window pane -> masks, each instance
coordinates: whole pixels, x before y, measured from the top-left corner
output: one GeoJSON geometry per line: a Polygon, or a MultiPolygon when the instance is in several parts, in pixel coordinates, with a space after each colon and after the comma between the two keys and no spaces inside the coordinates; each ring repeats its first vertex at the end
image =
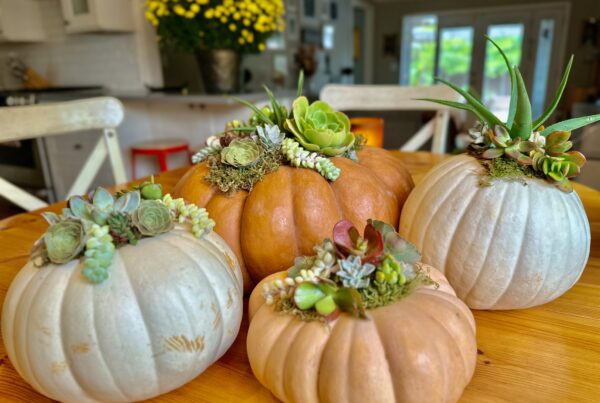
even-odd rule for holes
{"type": "MultiPolygon", "coordinates": [[[[507,119],[510,97],[510,76],[502,56],[492,44],[488,42],[486,48],[483,88],[483,101],[490,109],[495,114],[502,120],[507,119]]],[[[492,38],[506,54],[511,65],[517,65],[521,62],[523,37],[524,28],[523,24],[506,24],[502,25],[490,25],[488,29],[488,36],[492,38]]]]}
{"type": "Polygon", "coordinates": [[[532,100],[532,112],[534,119],[543,113],[546,95],[550,64],[552,53],[552,46],[554,34],[555,21],[551,19],[545,19],[541,21],[537,49],[533,81],[532,100]]]}
{"type": "Polygon", "coordinates": [[[405,17],[403,23],[403,39],[401,59],[401,84],[406,85],[429,85],[433,84],[436,47],[437,19],[436,15],[428,15],[426,16],[415,16],[405,17]]]}
{"type": "Polygon", "coordinates": [[[440,39],[441,39],[438,70],[437,75],[466,89],[470,83],[470,77],[473,43],[473,27],[453,27],[451,28],[444,28],[440,29],[440,39]]]}

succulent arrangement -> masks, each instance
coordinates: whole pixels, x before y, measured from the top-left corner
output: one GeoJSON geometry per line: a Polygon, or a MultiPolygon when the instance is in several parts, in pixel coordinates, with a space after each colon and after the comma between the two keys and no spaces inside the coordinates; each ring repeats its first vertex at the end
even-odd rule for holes
{"type": "Polygon", "coordinates": [[[302,95],[303,75],[301,72],[298,85],[298,93],[290,111],[278,101],[266,86],[265,89],[271,103],[261,109],[244,100],[236,99],[241,103],[251,108],[253,112],[248,122],[234,121],[228,123],[224,132],[208,138],[205,146],[191,159],[195,163],[208,162],[209,170],[206,180],[226,193],[233,193],[240,190],[251,190],[266,174],[276,171],[282,163],[286,163],[295,167],[301,167],[314,170],[330,181],[335,181],[341,173],[330,158],[335,157],[345,157],[357,160],[356,151],[360,149],[363,143],[362,137],[354,135],[350,130],[350,119],[341,112],[335,110],[325,102],[319,101],[310,104],[307,98],[302,95]]]}
{"type": "Polygon", "coordinates": [[[50,225],[45,234],[36,243],[32,252],[32,260],[38,268],[50,263],[63,264],[83,256],[84,267],[82,273],[91,283],[100,283],[108,278],[115,249],[125,245],[136,245],[139,240],[145,237],[152,237],[172,230],[176,223],[188,222],[194,235],[199,238],[211,231],[215,224],[204,208],[199,208],[195,205],[185,203],[183,199],[174,199],[168,194],[163,196],[162,187],[152,179],[130,190],[122,190],[114,196],[104,188],[99,187],[86,198],[78,196],[71,197],[60,215],[46,211],[42,215],[50,225]]]}
{"type": "Polygon", "coordinates": [[[419,266],[420,255],[416,248],[397,234],[392,226],[381,221],[369,220],[362,236],[350,221],[342,220],[333,228],[333,240],[325,239],[321,244],[314,247],[315,256],[296,257],[294,266],[287,271],[287,277],[263,285],[263,293],[266,303],[273,306],[276,310],[296,315],[305,320],[318,320],[326,322],[335,320],[341,312],[346,312],[357,317],[366,318],[366,310],[390,304],[407,295],[419,284],[434,284],[433,280],[419,266]]]}
{"type": "Polygon", "coordinates": [[[573,55],[567,66],[554,99],[544,112],[534,120],[532,116],[531,105],[523,79],[517,66],[512,66],[502,49],[491,38],[486,37],[497,49],[503,57],[511,78],[511,93],[508,116],[506,122],[502,121],[489,110],[476,95],[440,78],[436,79],[447,85],[464,97],[466,104],[445,100],[429,99],[425,100],[468,111],[476,115],[479,121],[476,127],[468,132],[473,139],[468,152],[482,160],[488,160],[484,164],[488,169],[492,177],[499,176],[517,177],[522,176],[530,176],[544,178],[566,193],[572,191],[572,185],[568,179],[578,175],[586,160],[580,152],[571,150],[573,144],[569,140],[571,131],[600,120],[600,114],[596,115],[571,119],[545,127],[544,124],[556,109],[566,86],[573,61],[573,55]]]}

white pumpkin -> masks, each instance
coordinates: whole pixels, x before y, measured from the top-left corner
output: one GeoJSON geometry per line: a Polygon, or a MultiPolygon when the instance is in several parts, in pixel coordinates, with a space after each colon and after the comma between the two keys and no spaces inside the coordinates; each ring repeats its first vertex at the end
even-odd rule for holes
{"type": "Polygon", "coordinates": [[[525,308],[546,303],[560,296],[575,284],[585,267],[590,252],[590,228],[583,206],[576,192],[564,193],[545,181],[538,179],[527,179],[526,184],[497,179],[488,187],[480,185],[483,168],[475,158],[461,154],[442,162],[428,173],[411,193],[402,211],[399,233],[416,245],[421,252],[423,262],[438,268],[443,272],[460,298],[472,309],[506,309],[525,308]]]}
{"type": "Polygon", "coordinates": [[[30,262],[20,271],[9,288],[2,311],[2,333],[10,360],[21,376],[37,391],[53,399],[68,402],[121,402],[147,399],[176,389],[196,377],[225,353],[234,341],[239,331],[243,307],[243,285],[241,272],[234,254],[220,237],[213,232],[198,240],[182,225],[172,231],[154,238],[143,239],[135,246],[126,246],[116,251],[108,280],[98,285],[90,284],[81,273],[82,263],[76,260],[61,266],[49,265],[39,269],[30,262]]]}

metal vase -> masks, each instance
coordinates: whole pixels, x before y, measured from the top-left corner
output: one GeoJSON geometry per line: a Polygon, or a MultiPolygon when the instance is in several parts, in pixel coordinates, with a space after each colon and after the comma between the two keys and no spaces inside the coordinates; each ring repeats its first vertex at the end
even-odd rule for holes
{"type": "Polygon", "coordinates": [[[230,49],[214,49],[212,50],[199,50],[196,54],[206,92],[210,94],[231,94],[240,92],[240,53],[230,49]]]}

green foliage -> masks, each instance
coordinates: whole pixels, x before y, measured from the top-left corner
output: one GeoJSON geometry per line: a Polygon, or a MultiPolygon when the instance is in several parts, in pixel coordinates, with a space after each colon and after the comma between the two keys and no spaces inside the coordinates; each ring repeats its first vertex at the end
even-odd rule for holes
{"type": "Polygon", "coordinates": [[[80,220],[68,218],[60,221],[50,226],[43,237],[46,248],[48,258],[52,263],[59,264],[66,263],[80,255],[84,248],[86,239],[84,225],[80,220]]]}
{"type": "Polygon", "coordinates": [[[205,179],[209,183],[215,186],[223,192],[228,194],[232,194],[238,191],[243,190],[251,191],[258,182],[266,175],[277,170],[281,164],[283,156],[280,152],[264,150],[256,162],[250,166],[240,167],[236,167],[221,163],[221,158],[216,155],[212,155],[207,158],[209,166],[209,171],[205,179]]]}
{"type": "Polygon", "coordinates": [[[418,286],[422,285],[426,286],[433,285],[437,285],[427,274],[418,270],[414,278],[407,282],[386,282],[374,281],[372,285],[359,291],[364,305],[365,309],[374,309],[379,307],[388,305],[412,293],[418,286]]]}
{"type": "Polygon", "coordinates": [[[283,140],[281,150],[282,152],[292,166],[305,168],[315,170],[329,181],[333,181],[337,180],[341,172],[330,159],[324,157],[314,152],[310,152],[301,147],[297,141],[287,138],[283,140]]]}
{"type": "Polygon", "coordinates": [[[137,209],[132,212],[131,217],[131,222],[140,233],[145,236],[153,236],[170,231],[174,226],[174,225],[169,208],[161,201],[157,200],[144,200],[137,209]]]}
{"type": "Polygon", "coordinates": [[[221,162],[234,167],[246,167],[252,165],[260,158],[261,150],[255,141],[249,138],[234,139],[229,145],[221,150],[221,162]]]}
{"type": "Polygon", "coordinates": [[[293,118],[286,120],[286,128],[293,133],[297,141],[307,150],[321,153],[327,156],[337,156],[344,153],[354,145],[354,136],[350,130],[350,122],[348,117],[341,112],[336,111],[323,101],[317,101],[311,104],[306,97],[299,97],[293,103],[292,108],[293,118]]]}

